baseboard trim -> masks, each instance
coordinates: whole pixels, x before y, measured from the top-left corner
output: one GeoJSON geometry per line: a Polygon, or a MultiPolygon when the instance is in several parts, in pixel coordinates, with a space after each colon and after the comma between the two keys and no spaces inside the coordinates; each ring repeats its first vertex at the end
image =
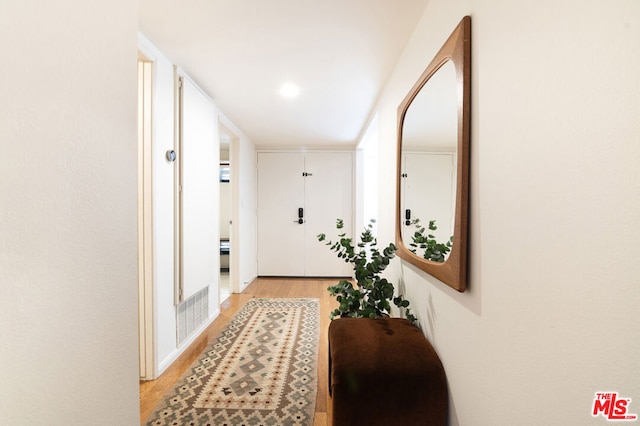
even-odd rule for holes
{"type": "Polygon", "coordinates": [[[220,310],[218,307],[201,326],[181,345],[170,353],[168,357],[163,360],[158,366],[158,371],[154,380],[158,378],[176,361],[184,354],[185,354],[192,345],[200,338],[202,334],[220,314],[220,310]]]}

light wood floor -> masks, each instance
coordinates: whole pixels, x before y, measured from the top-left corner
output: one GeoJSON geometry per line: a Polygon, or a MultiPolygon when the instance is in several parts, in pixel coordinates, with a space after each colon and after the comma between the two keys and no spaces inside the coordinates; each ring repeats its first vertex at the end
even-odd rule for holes
{"type": "Polygon", "coordinates": [[[325,288],[336,283],[338,279],[306,279],[284,278],[258,278],[252,283],[241,294],[231,294],[220,308],[220,314],[202,335],[187,349],[183,355],[155,381],[140,381],[141,424],[145,421],[151,414],[156,405],[161,401],[165,393],[172,389],[174,384],[191,364],[217,336],[222,329],[235,314],[252,297],[270,298],[286,298],[309,297],[318,298],[320,302],[320,343],[318,365],[318,390],[314,426],[323,426],[328,425],[330,406],[327,387],[328,367],[328,347],[327,334],[329,322],[329,314],[338,305],[325,288]]]}

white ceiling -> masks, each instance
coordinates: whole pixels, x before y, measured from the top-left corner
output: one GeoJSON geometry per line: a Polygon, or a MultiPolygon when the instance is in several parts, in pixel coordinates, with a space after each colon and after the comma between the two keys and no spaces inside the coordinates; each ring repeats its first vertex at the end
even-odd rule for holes
{"type": "Polygon", "coordinates": [[[179,66],[209,94],[217,106],[259,147],[336,147],[353,146],[359,137],[384,84],[422,15],[429,0],[140,0],[140,30],[175,64],[179,66]],[[278,94],[284,82],[293,82],[300,87],[299,97],[286,100],[278,94]]]}

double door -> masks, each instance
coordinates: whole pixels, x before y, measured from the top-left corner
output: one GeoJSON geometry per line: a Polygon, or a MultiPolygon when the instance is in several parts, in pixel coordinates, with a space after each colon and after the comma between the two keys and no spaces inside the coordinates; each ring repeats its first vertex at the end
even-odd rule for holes
{"type": "Polygon", "coordinates": [[[343,219],[345,224],[344,231],[348,236],[352,236],[353,188],[353,154],[349,152],[260,152],[258,159],[258,276],[306,276],[310,277],[351,276],[352,272],[350,265],[339,259],[324,243],[318,242],[316,236],[322,232],[332,239],[336,234],[335,219],[343,219]]]}

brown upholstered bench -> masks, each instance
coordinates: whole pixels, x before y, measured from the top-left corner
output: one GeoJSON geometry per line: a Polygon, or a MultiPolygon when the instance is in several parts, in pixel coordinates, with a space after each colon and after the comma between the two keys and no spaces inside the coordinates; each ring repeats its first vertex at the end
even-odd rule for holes
{"type": "Polygon", "coordinates": [[[355,425],[401,425],[405,426],[422,425],[447,425],[448,398],[445,374],[441,361],[430,344],[419,329],[404,319],[395,318],[366,319],[362,318],[341,318],[332,321],[329,327],[329,391],[332,398],[332,426],[355,425]]]}

